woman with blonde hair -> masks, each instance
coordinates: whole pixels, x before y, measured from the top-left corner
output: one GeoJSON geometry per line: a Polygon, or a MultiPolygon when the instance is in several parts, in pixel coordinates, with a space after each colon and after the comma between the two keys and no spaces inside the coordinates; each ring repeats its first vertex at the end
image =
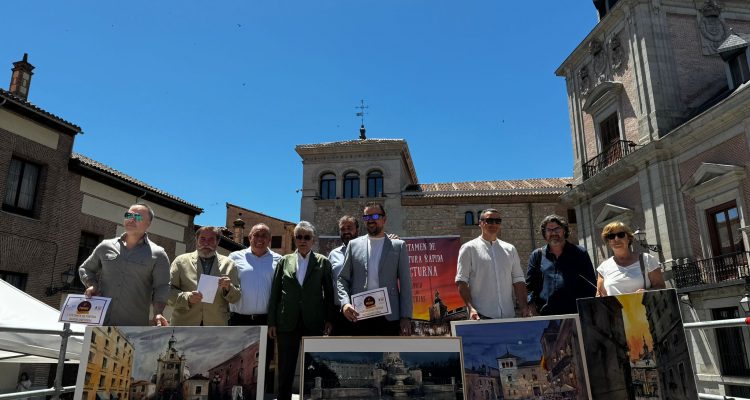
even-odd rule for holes
{"type": "Polygon", "coordinates": [[[601,235],[602,240],[611,248],[614,255],[601,263],[597,269],[598,274],[597,283],[597,296],[603,296],[639,292],[651,289],[662,289],[666,288],[661,269],[657,259],[649,254],[634,252],[632,248],[634,237],[632,229],[626,224],[620,221],[616,221],[605,225],[601,235]]]}

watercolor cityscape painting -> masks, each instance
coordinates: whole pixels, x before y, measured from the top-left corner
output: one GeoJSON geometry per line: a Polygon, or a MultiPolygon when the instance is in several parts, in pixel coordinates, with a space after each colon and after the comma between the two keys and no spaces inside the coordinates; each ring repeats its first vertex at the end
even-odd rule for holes
{"type": "Polygon", "coordinates": [[[465,387],[468,399],[589,399],[589,388],[578,320],[576,315],[561,316],[514,319],[451,322],[453,334],[462,338],[464,359],[465,387]]]}
{"type": "Polygon", "coordinates": [[[172,399],[262,399],[265,371],[266,327],[128,327],[104,326],[100,327],[87,327],[82,355],[82,362],[86,356],[89,362],[81,364],[77,381],[75,398],[84,400],[109,399],[149,400],[172,399]]]}
{"type": "Polygon", "coordinates": [[[673,399],[678,400],[697,399],[697,391],[675,290],[662,290],[577,300],[581,324],[587,328],[582,333],[592,386],[592,398],[597,399],[673,399]]]}

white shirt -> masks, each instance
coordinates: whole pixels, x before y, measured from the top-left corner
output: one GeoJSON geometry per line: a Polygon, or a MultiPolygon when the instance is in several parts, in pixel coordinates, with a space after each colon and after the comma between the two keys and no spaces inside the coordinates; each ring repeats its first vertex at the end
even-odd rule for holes
{"type": "MultiPolygon", "coordinates": [[[[601,263],[597,270],[598,274],[602,276],[604,280],[604,287],[608,295],[613,295],[627,293],[633,293],[644,288],[644,278],[640,268],[640,264],[638,260],[627,266],[621,266],[615,262],[613,257],[610,258],[601,263]]],[[[656,258],[649,254],[644,253],[643,256],[645,269],[647,272],[645,279],[646,279],[647,288],[650,288],[651,284],[647,274],[661,267],[656,258]]]]}
{"type": "Polygon", "coordinates": [[[298,281],[301,287],[303,284],[304,280],[308,267],[310,255],[312,252],[308,252],[306,256],[303,256],[297,251],[294,252],[297,253],[297,267],[296,276],[298,281]]]}
{"type": "Polygon", "coordinates": [[[242,296],[238,302],[229,305],[230,312],[248,315],[266,314],[267,312],[274,272],[277,264],[282,256],[268,249],[266,253],[259,257],[254,255],[250,249],[246,249],[230,253],[229,258],[234,261],[238,274],[242,296]]]}
{"type": "Polygon", "coordinates": [[[371,290],[379,288],[379,264],[381,257],[385,237],[374,237],[368,236],[368,259],[366,267],[368,276],[367,277],[367,290],[371,290]]]}
{"type": "Polygon", "coordinates": [[[525,276],[520,264],[520,259],[514,246],[498,239],[492,242],[485,240],[480,236],[462,245],[459,252],[457,272],[455,282],[466,282],[469,286],[473,305],[479,314],[491,318],[511,318],[515,316],[515,312],[513,300],[513,284],[519,282],[525,282],[525,276]]]}

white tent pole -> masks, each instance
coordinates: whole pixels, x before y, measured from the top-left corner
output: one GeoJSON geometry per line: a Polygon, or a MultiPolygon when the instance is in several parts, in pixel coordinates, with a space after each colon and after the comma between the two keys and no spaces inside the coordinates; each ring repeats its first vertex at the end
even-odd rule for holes
{"type": "Polygon", "coordinates": [[[70,323],[64,323],[63,330],[60,334],[61,338],[60,353],[58,359],[55,381],[53,387],[55,391],[53,397],[52,395],[52,400],[58,400],[62,391],[63,386],[62,385],[63,372],[67,349],[68,339],[71,336],[72,332],[70,328],[70,323]]]}

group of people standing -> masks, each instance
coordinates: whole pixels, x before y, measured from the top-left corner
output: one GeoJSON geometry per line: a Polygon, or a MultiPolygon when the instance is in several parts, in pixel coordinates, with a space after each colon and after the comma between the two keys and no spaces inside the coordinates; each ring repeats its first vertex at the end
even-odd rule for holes
{"type": "MultiPolygon", "coordinates": [[[[200,227],[195,233],[196,251],[178,256],[170,264],[164,249],[149,240],[147,232],[154,218],[154,211],[147,204],[134,204],[124,215],[124,232],[121,236],[102,241],[78,270],[87,296],[100,295],[113,298],[104,324],[125,326],[166,325],[188,326],[267,325],[269,338],[278,342],[279,399],[291,399],[295,367],[302,336],[336,335],[355,336],[411,336],[412,286],[406,242],[384,232],[387,216],[382,203],[370,202],[365,205],[361,218],[368,234],[357,237],[360,219],[344,215],[338,222],[342,245],[325,256],[312,251],[317,239],[316,227],[303,220],[294,227],[295,252],[282,256],[269,249],[271,229],[262,223],[252,227],[248,236],[250,247],[226,256],[216,253],[222,231],[215,227],[200,227]],[[362,319],[352,303],[351,296],[365,291],[382,288],[386,291],[392,310],[387,316],[362,319]],[[197,284],[203,274],[218,277],[218,286],[214,300],[205,302],[197,284]],[[170,322],[163,314],[166,303],[174,307],[170,322]]],[[[595,270],[585,249],[567,242],[569,227],[564,218],[552,214],[541,222],[541,233],[548,244],[532,252],[525,275],[515,246],[499,239],[502,219],[498,210],[488,208],[480,214],[481,235],[463,245],[459,252],[456,280],[459,293],[466,304],[470,319],[516,317],[513,296],[522,316],[576,313],[576,298],[665,287],[658,262],[649,255],[638,256],[632,249],[633,233],[625,223],[613,223],[605,226],[602,237],[615,254],[595,270]]]]}
{"type": "Polygon", "coordinates": [[[633,230],[626,224],[617,220],[604,227],[601,237],[614,254],[595,269],[586,250],[567,241],[571,229],[563,217],[556,215],[546,216],[540,224],[540,232],[547,244],[531,252],[525,275],[516,248],[512,245],[499,239],[502,220],[497,209],[485,209],[480,215],[479,224],[482,234],[461,246],[459,253],[456,281],[460,295],[466,304],[470,319],[492,319],[516,317],[516,309],[513,301],[514,293],[518,310],[521,316],[573,314],[577,312],[576,300],[580,298],[628,293],[651,289],[664,289],[665,284],[658,261],[654,256],[635,251],[633,230]]]}

